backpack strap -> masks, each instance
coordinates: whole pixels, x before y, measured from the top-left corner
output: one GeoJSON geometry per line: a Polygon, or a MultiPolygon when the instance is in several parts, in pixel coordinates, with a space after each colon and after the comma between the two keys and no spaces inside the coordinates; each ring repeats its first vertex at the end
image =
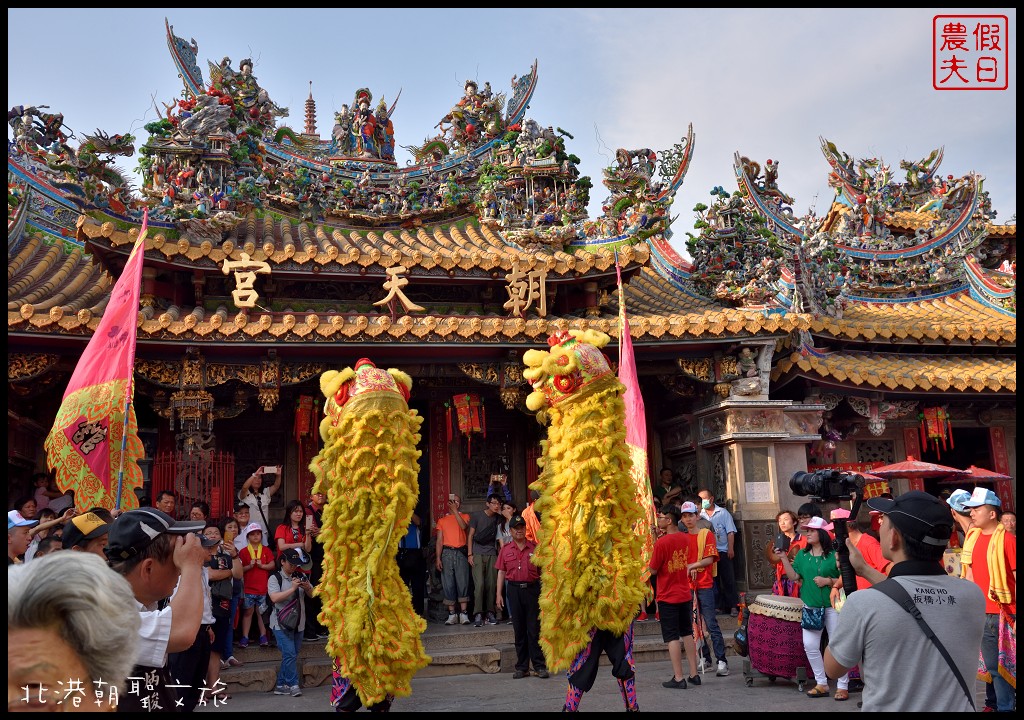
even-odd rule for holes
{"type": "MultiPolygon", "coordinates": [[[[283,590],[283,577],[279,570],[274,570],[268,577],[268,583],[271,576],[277,579],[279,584],[279,592],[283,590]]],[[[266,595],[266,599],[268,604],[272,606],[277,605],[271,599],[270,595],[269,586],[266,595]]]]}
{"type": "Polygon", "coordinates": [[[872,586],[872,589],[877,589],[894,601],[912,616],[930,641],[933,643],[954,674],[971,705],[972,709],[976,709],[975,701],[960,671],[941,642],[924,619],[918,607],[904,587],[894,579],[890,578],[872,586]]]}

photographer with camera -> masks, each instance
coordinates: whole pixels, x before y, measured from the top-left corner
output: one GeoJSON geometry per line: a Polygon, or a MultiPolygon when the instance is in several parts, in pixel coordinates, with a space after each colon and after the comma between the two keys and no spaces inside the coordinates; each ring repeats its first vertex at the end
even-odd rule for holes
{"type": "Polygon", "coordinates": [[[302,644],[305,621],[304,597],[313,593],[313,587],[308,578],[301,570],[307,569],[311,560],[301,549],[291,548],[280,554],[280,571],[272,573],[268,579],[267,594],[273,607],[269,623],[282,654],[282,659],[274,691],[275,695],[301,696],[301,682],[297,667],[297,658],[302,644]]]}
{"type": "MultiPolygon", "coordinates": [[[[920,491],[911,491],[895,499],[873,498],[865,502],[870,509],[881,513],[880,539],[883,558],[894,563],[887,580],[848,596],[825,653],[825,671],[832,677],[858,664],[864,680],[863,711],[900,712],[974,711],[974,682],[984,626],[985,599],[979,588],[968,581],[948,576],[940,564],[953,524],[948,508],[939,499],[920,491]],[[904,590],[906,595],[900,602],[890,595],[892,582],[904,590]]],[[[850,559],[858,573],[870,574],[851,540],[850,559]]]]}

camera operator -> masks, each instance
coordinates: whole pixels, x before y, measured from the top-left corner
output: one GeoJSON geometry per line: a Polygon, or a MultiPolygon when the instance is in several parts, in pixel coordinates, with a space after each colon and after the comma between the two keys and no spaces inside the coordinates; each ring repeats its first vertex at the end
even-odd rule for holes
{"type": "MultiPolygon", "coordinates": [[[[851,564],[857,574],[857,590],[866,589],[885,578],[890,564],[883,556],[879,541],[867,533],[872,525],[870,510],[866,507],[861,507],[856,518],[848,518],[847,531],[851,542],[856,552],[863,561],[863,565],[859,566],[853,562],[853,550],[851,550],[851,564]],[[871,574],[870,570],[876,571],[871,574]]],[[[843,517],[842,513],[849,515],[848,511],[839,509],[832,511],[832,520],[843,517]]],[[[842,581],[838,587],[842,588],[842,581]]]]}
{"type": "MultiPolygon", "coordinates": [[[[900,604],[874,588],[849,594],[823,657],[828,676],[837,677],[858,664],[864,681],[863,711],[909,712],[974,711],[973,698],[968,696],[940,651],[900,604]]],[[[870,509],[883,513],[880,529],[882,556],[893,563],[889,582],[896,582],[908,592],[920,614],[949,654],[972,695],[984,624],[985,597],[974,584],[946,575],[940,563],[953,525],[947,506],[925,492],[913,491],[894,499],[874,498],[865,501],[870,509]]],[[[858,573],[871,576],[852,540],[847,540],[851,562],[858,573]]]]}

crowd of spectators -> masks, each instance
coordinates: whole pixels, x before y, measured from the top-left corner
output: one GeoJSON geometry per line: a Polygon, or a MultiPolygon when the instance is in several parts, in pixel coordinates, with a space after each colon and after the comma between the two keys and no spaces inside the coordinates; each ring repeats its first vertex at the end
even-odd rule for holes
{"type": "MultiPolygon", "coordinates": [[[[45,474],[34,478],[35,493],[17,498],[8,514],[9,632],[26,633],[28,646],[45,641],[47,619],[63,607],[37,602],[25,583],[47,583],[54,574],[93,573],[102,587],[130,591],[135,600],[129,611],[99,592],[92,605],[122,615],[120,628],[137,628],[138,641],[120,643],[135,668],[93,670],[88,658],[92,646],[106,648],[91,628],[76,624],[65,638],[64,662],[84,673],[114,673],[112,706],[150,710],[164,702],[190,711],[219,688],[221,671],[244,664],[233,652],[254,642],[282,653],[275,694],[295,696],[302,694],[296,660],[303,641],[325,640],[327,632],[317,619],[322,603],[313,593],[323,571],[323,548],[314,538],[321,532],[326,495],[286,502],[283,521],[274,527],[268,520],[273,495],[281,488],[281,466],[259,468],[241,485],[230,517],[212,518],[209,504],[199,499],[181,507],[174,493],[162,490],[149,506],[121,514],[98,507],[76,511],[71,494],[58,492],[45,474]],[[158,679],[148,691],[134,693],[125,680],[141,674],[158,679]]],[[[899,631],[887,641],[928,653],[911,616],[876,593],[852,594],[906,579],[955,595],[965,616],[958,628],[956,662],[963,664],[966,650],[976,646],[987,693],[986,710],[1015,710],[1016,517],[990,489],[952,492],[944,503],[922,492],[873,499],[855,517],[840,506],[826,520],[820,506],[811,502],[776,514],[777,533],[764,552],[776,569],[771,593],[802,600],[802,645],[816,681],[807,696],[848,700],[851,688],[864,691],[865,709],[927,709],[931,703],[902,701],[878,668],[886,663],[852,632],[868,621],[899,631]],[[834,527],[844,523],[857,588],[843,587],[834,527]]],[[[433,547],[426,546],[421,518],[414,514],[399,545],[397,560],[418,612],[423,613],[429,584],[426,557],[433,557],[447,609],[446,625],[513,625],[517,657],[514,677],[549,677],[538,642],[540,574],[529,560],[537,541],[536,492],[522,511],[513,501],[506,476],[496,476],[481,510],[464,514],[460,495],[449,495],[449,513],[435,522],[433,547]]],[[[717,663],[717,676],[729,675],[726,644],[715,614],[737,614],[735,574],[737,531],[734,519],[708,489],[683,488],[666,467],[654,489],[658,538],[651,564],[654,606],[636,609],[642,622],[651,610],[660,622],[675,672],[665,687],[682,688],[702,683],[698,669],[717,663]],[[711,641],[694,646],[694,629],[701,629],[711,641]]],[[[13,673],[27,671],[10,658],[13,673]]]]}

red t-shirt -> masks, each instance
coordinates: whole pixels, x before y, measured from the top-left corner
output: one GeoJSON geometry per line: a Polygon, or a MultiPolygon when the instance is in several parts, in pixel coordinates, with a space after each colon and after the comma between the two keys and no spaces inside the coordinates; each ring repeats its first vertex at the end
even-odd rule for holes
{"type": "Polygon", "coordinates": [[[305,541],[305,532],[303,526],[297,529],[282,524],[277,527],[274,537],[274,553],[280,553],[279,546],[277,540],[282,540],[287,544],[300,543],[305,541]]]}
{"type": "MultiPolygon", "coordinates": [[[[862,533],[860,538],[856,544],[858,550],[864,558],[865,562],[871,567],[883,573],[885,573],[889,563],[882,555],[881,547],[879,541],[866,533],[862,533]]],[[[857,589],[860,590],[870,588],[873,583],[857,575],[857,589]]]]}
{"type": "MultiPolygon", "coordinates": [[[[989,597],[990,575],[987,557],[992,535],[979,534],[973,549],[972,556],[973,581],[982,589],[986,596],[986,614],[996,614],[1000,612],[999,604],[989,597]]],[[[1008,533],[1004,533],[1005,562],[1007,582],[1012,594],[1015,614],[1015,581],[1013,575],[1016,569],[1016,537],[1008,533]]]]}
{"type": "MultiPolygon", "coordinates": [[[[249,546],[247,544],[238,554],[243,567],[243,593],[248,594],[266,594],[268,585],[269,571],[262,569],[258,565],[251,568],[247,567],[252,561],[252,555],[249,550],[249,546]]],[[[259,563],[266,564],[274,561],[274,555],[268,547],[261,545],[259,563]]]]}
{"type": "MultiPolygon", "coordinates": [[[[460,527],[457,519],[453,514],[449,514],[437,520],[436,529],[442,533],[442,544],[446,547],[461,548],[467,546],[467,531],[460,527]]],[[[460,513],[463,519],[468,523],[470,515],[464,513],[460,513]]]]}
{"type": "MultiPolygon", "coordinates": [[[[657,576],[657,600],[672,603],[683,603],[691,600],[692,596],[687,565],[696,561],[697,549],[696,536],[686,533],[678,532],[663,536],[656,541],[650,564],[652,570],[657,576]]],[[[712,534],[712,544],[714,539],[712,534]]]]}
{"type": "Polygon", "coordinates": [[[694,556],[690,562],[695,562],[702,558],[712,557],[716,558],[715,563],[699,569],[697,571],[696,579],[691,581],[692,588],[697,589],[708,589],[714,587],[714,581],[713,570],[719,556],[716,544],[714,532],[708,531],[706,535],[703,551],[698,558],[700,531],[694,535],[694,556]]]}

